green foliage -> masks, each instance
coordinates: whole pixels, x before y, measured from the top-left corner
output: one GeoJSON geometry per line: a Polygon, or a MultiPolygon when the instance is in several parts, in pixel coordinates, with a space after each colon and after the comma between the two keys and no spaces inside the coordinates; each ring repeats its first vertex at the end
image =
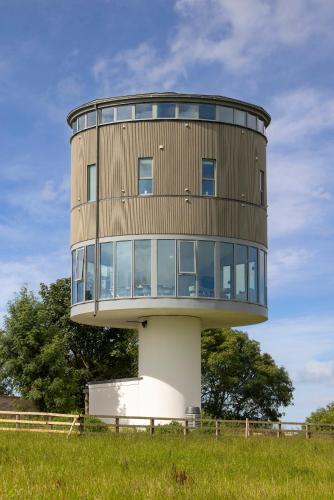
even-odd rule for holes
{"type": "Polygon", "coordinates": [[[34,401],[38,408],[43,411],[67,412],[84,407],[82,391],[89,380],[137,376],[137,338],[134,331],[81,325],[70,321],[70,279],[60,279],[49,286],[41,284],[38,298],[24,287],[8,306],[4,330],[0,332],[0,353],[1,379],[8,389],[8,380],[10,380],[13,388],[25,397],[34,401]]]}
{"type": "Polygon", "coordinates": [[[100,419],[94,416],[85,415],[84,418],[84,432],[87,433],[104,433],[109,432],[109,430],[107,424],[105,423],[100,419]]]}
{"type": "MultiPolygon", "coordinates": [[[[168,424],[158,425],[155,427],[154,432],[156,434],[176,434],[183,433],[184,428],[182,424],[181,423],[176,421],[173,421],[168,424]]],[[[150,429],[147,429],[147,432],[150,432],[150,429]]]]}
{"type": "Polygon", "coordinates": [[[285,369],[277,366],[269,354],[261,353],[259,343],[249,339],[247,333],[226,328],[221,330],[215,329],[207,330],[202,333],[202,400],[205,411],[213,417],[227,419],[242,419],[247,417],[253,419],[269,419],[276,420],[281,416],[280,407],[291,403],[293,390],[292,383],[285,369]]]}
{"type": "Polygon", "coordinates": [[[310,423],[315,423],[334,424],[334,402],[330,402],[326,407],[320,408],[313,412],[312,411],[311,415],[305,420],[310,423]]]}

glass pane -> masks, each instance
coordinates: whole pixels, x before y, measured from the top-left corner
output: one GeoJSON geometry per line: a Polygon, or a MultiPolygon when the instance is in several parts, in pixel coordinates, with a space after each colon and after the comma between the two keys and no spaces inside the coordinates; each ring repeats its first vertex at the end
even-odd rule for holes
{"type": "Polygon", "coordinates": [[[96,125],[96,111],[92,111],[92,112],[87,113],[87,127],[91,127],[96,125]]]}
{"type": "Polygon", "coordinates": [[[139,176],[141,179],[146,178],[152,178],[152,159],[140,159],[139,162],[139,176]]]}
{"type": "Polygon", "coordinates": [[[257,130],[257,117],[249,113],[247,113],[247,126],[253,129],[257,130]]]}
{"type": "Polygon", "coordinates": [[[75,276],[75,280],[80,281],[78,280],[83,280],[83,274],[84,254],[84,249],[83,247],[76,250],[76,265],[75,276]]]}
{"type": "Polygon", "coordinates": [[[77,120],[74,120],[72,123],[72,128],[73,134],[77,132],[77,120]]]}
{"type": "Polygon", "coordinates": [[[113,243],[111,242],[100,244],[100,299],[113,298],[113,243]]]}
{"type": "Polygon", "coordinates": [[[85,129],[86,125],[86,115],[81,115],[78,119],[78,131],[80,131],[84,129],[85,129]]]}
{"type": "Polygon", "coordinates": [[[234,109],[234,120],[235,124],[243,126],[246,126],[246,112],[234,109]]]}
{"type": "Polygon", "coordinates": [[[85,300],[93,300],[94,298],[95,278],[94,280],[95,274],[95,245],[90,245],[86,247],[86,268],[85,291],[85,300]]]}
{"type": "Polygon", "coordinates": [[[265,255],[264,251],[260,250],[259,251],[259,302],[261,305],[265,305],[265,255]]]}
{"type": "Polygon", "coordinates": [[[83,281],[78,281],[76,282],[77,288],[77,303],[83,302],[84,300],[84,281],[82,280],[83,281]]]}
{"type": "Polygon", "coordinates": [[[179,241],[179,273],[195,273],[195,242],[191,241],[179,241]]]}
{"type": "Polygon", "coordinates": [[[258,117],[257,122],[257,130],[263,134],[264,134],[264,122],[260,119],[258,117]]]}
{"type": "Polygon", "coordinates": [[[116,243],[116,297],[130,297],[132,292],[131,282],[132,280],[132,241],[121,241],[116,243]]]}
{"type": "Polygon", "coordinates": [[[248,300],[255,303],[258,302],[258,270],[257,253],[257,249],[253,247],[248,247],[248,300]]]}
{"type": "Polygon", "coordinates": [[[215,105],[209,104],[199,104],[199,117],[200,119],[215,120],[216,116],[215,115],[215,105]]]}
{"type": "Polygon", "coordinates": [[[136,104],[135,107],[135,118],[138,119],[143,119],[152,118],[152,104],[150,103],[142,103],[140,104],[136,104]]]}
{"type": "Polygon", "coordinates": [[[134,260],[134,296],[151,296],[151,240],[138,240],[134,242],[134,253],[135,251],[134,260]]]}
{"type": "Polygon", "coordinates": [[[132,118],[132,106],[130,105],[123,105],[125,106],[120,106],[116,108],[117,112],[117,119],[118,121],[127,120],[131,120],[132,118]]]}
{"type": "Polygon", "coordinates": [[[179,118],[199,119],[198,118],[198,104],[180,103],[179,106],[179,118]]]}
{"type": "Polygon", "coordinates": [[[199,241],[198,244],[198,296],[203,297],[214,297],[215,293],[214,286],[214,242],[208,241],[199,241]]]}
{"type": "Polygon", "coordinates": [[[215,194],[214,181],[212,180],[202,180],[202,195],[205,196],[214,196],[215,194]]]}
{"type": "Polygon", "coordinates": [[[184,274],[178,276],[178,295],[181,296],[185,296],[196,297],[196,277],[194,274],[190,275],[184,274]]]}
{"type": "Polygon", "coordinates": [[[152,179],[145,179],[143,180],[139,180],[139,195],[149,195],[153,193],[152,188],[152,179]]]}
{"type": "Polygon", "coordinates": [[[175,118],[176,106],[174,103],[158,103],[157,106],[157,117],[160,118],[175,118]]]}
{"type": "Polygon", "coordinates": [[[105,108],[101,109],[101,122],[102,124],[105,123],[113,122],[114,120],[114,108],[112,107],[108,107],[110,108],[105,108]]]}
{"type": "Polygon", "coordinates": [[[245,301],[247,300],[247,266],[247,246],[241,245],[235,245],[235,285],[236,289],[235,292],[235,296],[236,300],[240,300],[245,301]]]}
{"type": "Polygon", "coordinates": [[[212,160],[202,160],[202,178],[209,179],[214,179],[215,175],[215,162],[212,160]]]}
{"type": "Polygon", "coordinates": [[[221,243],[220,246],[220,297],[228,300],[232,299],[233,295],[233,244],[227,243],[221,243]]]}
{"type": "Polygon", "coordinates": [[[176,261],[175,257],[175,240],[158,240],[157,253],[158,253],[157,282],[157,292],[158,296],[175,296],[175,265],[176,261]]]}
{"type": "Polygon", "coordinates": [[[71,282],[72,296],[72,304],[75,304],[77,300],[76,295],[76,286],[75,275],[76,257],[76,250],[72,251],[72,278],[71,282]]]}
{"type": "Polygon", "coordinates": [[[96,165],[89,165],[88,168],[88,172],[87,193],[87,200],[90,201],[96,201],[96,165]]]}
{"type": "Polygon", "coordinates": [[[222,106],[217,106],[217,120],[222,122],[229,123],[233,123],[233,108],[226,107],[222,106]]]}

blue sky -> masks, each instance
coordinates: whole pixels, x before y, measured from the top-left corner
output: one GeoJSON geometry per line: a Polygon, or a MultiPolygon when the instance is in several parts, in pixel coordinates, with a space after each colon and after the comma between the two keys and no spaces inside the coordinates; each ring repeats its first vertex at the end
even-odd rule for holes
{"type": "Polygon", "coordinates": [[[3,316],[7,302],[24,282],[36,289],[41,281],[47,282],[69,275],[69,180],[70,161],[69,132],[65,119],[67,112],[78,104],[99,97],[149,91],[172,91],[221,94],[262,105],[271,113],[273,121],[268,131],[269,251],[269,294],[270,318],[267,323],[246,328],[250,335],[261,342],[261,347],[287,368],[295,384],[295,404],[286,411],[286,419],[302,419],[314,409],[334,399],[334,216],[334,141],[334,70],[333,60],[334,38],[334,6],[332,0],[163,0],[0,0],[0,148],[2,159],[0,174],[1,211],[0,218],[0,311],[3,316]]]}

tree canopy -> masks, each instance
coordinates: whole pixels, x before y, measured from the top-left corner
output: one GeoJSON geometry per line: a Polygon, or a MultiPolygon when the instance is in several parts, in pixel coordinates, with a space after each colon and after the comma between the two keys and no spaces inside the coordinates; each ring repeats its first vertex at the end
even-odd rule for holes
{"type": "MultiPolygon", "coordinates": [[[[50,285],[41,284],[38,296],[24,287],[9,304],[4,326],[0,333],[0,393],[16,392],[33,401],[41,411],[72,411],[83,407],[83,389],[88,381],[137,376],[137,335],[134,331],[111,328],[93,327],[72,322],[70,318],[70,279],[63,278],[50,285]]],[[[261,353],[259,343],[249,339],[247,334],[231,329],[202,331],[202,396],[203,408],[209,416],[223,418],[262,418],[278,419],[281,415],[280,408],[291,403],[293,390],[292,384],[285,369],[277,366],[269,354],[261,353]]]]}
{"type": "Polygon", "coordinates": [[[308,422],[317,423],[327,423],[331,424],[332,422],[334,425],[334,402],[330,403],[324,407],[318,409],[311,413],[309,417],[305,420],[308,422]]]}
{"type": "Polygon", "coordinates": [[[279,419],[282,415],[280,408],[288,405],[292,402],[293,386],[287,372],[283,367],[278,367],[270,355],[266,353],[261,353],[260,346],[257,341],[249,339],[248,334],[232,329],[226,328],[221,330],[215,329],[207,330],[202,333],[202,400],[203,406],[207,413],[213,417],[229,419],[240,419],[244,418],[259,419],[279,419]]]}

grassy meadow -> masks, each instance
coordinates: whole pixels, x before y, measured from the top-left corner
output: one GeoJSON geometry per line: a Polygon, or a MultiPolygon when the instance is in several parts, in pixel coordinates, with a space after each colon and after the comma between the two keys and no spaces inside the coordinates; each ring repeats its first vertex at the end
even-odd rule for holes
{"type": "Polygon", "coordinates": [[[167,498],[224,499],[334,499],[334,442],[330,439],[319,439],[254,437],[247,440],[239,437],[188,436],[185,440],[182,436],[162,435],[150,436],[144,433],[119,435],[109,434],[74,435],[67,439],[64,435],[1,431],[0,436],[0,499],[163,499],[167,498]]]}

